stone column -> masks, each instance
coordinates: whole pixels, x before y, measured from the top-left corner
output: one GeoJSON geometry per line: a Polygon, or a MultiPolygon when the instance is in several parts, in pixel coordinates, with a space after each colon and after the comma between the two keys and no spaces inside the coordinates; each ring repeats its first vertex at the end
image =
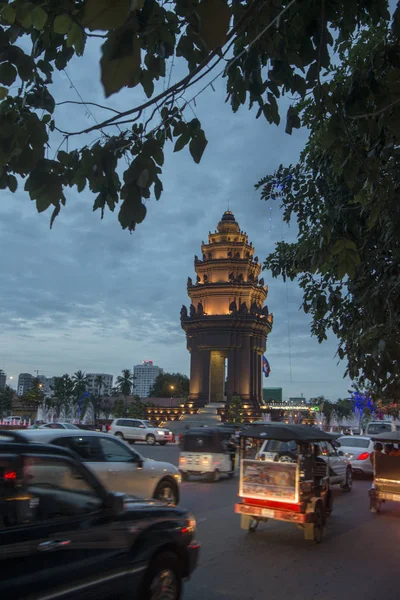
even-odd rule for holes
{"type": "Polygon", "coordinates": [[[239,351],[239,370],[238,377],[239,395],[243,401],[250,401],[251,383],[251,360],[250,337],[245,335],[242,339],[242,345],[239,351]]]}
{"type": "Polygon", "coordinates": [[[198,403],[202,383],[201,378],[201,361],[200,352],[197,347],[198,346],[193,345],[190,351],[190,389],[189,400],[196,404],[198,403]]]}
{"type": "Polygon", "coordinates": [[[202,350],[199,352],[200,356],[201,372],[201,377],[199,397],[199,405],[203,406],[209,402],[210,386],[210,352],[207,350],[202,350]]]}

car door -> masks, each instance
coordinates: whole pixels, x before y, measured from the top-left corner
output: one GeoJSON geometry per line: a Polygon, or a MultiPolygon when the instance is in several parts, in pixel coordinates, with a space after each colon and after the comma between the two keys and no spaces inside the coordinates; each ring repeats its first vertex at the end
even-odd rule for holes
{"type": "Polygon", "coordinates": [[[116,526],[106,506],[106,495],[83,467],[63,457],[31,454],[23,456],[23,493],[15,502],[28,502],[31,513],[16,511],[17,519],[6,526],[0,520],[0,596],[2,600],[15,600],[45,598],[49,600],[61,597],[65,600],[86,600],[90,597],[107,598],[111,590],[116,588],[117,581],[129,568],[130,556],[126,533],[116,526]]]}
{"type": "Polygon", "coordinates": [[[142,457],[135,452],[125,444],[119,440],[108,436],[102,436],[97,439],[99,439],[104,461],[107,468],[107,488],[111,491],[121,492],[138,496],[142,498],[151,498],[155,487],[157,476],[154,470],[150,470],[146,469],[142,457]]]}
{"type": "Polygon", "coordinates": [[[108,486],[108,480],[107,465],[105,462],[98,436],[92,435],[86,435],[82,431],[83,435],[78,435],[74,434],[60,437],[57,437],[49,441],[53,444],[69,449],[76,453],[85,465],[92,472],[98,477],[103,485],[107,488],[108,486]]]}

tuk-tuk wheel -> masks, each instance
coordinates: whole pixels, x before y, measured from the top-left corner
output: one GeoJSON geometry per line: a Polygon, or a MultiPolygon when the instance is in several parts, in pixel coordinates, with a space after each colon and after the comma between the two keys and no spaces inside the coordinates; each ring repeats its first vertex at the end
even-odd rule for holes
{"type": "Polygon", "coordinates": [[[188,473],[184,472],[185,471],[180,471],[181,477],[183,482],[185,482],[189,480],[189,476],[188,473]]]}
{"type": "Polygon", "coordinates": [[[210,474],[210,478],[211,482],[217,482],[220,480],[221,476],[220,470],[216,469],[211,473],[210,474]]]}
{"type": "Polygon", "coordinates": [[[323,508],[322,503],[319,502],[315,508],[315,512],[314,525],[313,536],[314,542],[318,544],[321,543],[323,536],[324,521],[325,521],[323,512],[323,508]]]}
{"type": "Polygon", "coordinates": [[[250,522],[248,529],[248,532],[251,533],[255,533],[259,524],[259,521],[256,519],[252,519],[250,522]]]}

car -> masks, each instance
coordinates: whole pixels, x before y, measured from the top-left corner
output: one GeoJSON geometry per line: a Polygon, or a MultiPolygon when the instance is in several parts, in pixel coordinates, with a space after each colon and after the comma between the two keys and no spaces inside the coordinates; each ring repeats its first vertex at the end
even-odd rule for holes
{"type": "Polygon", "coordinates": [[[110,493],[86,466],[76,459],[72,451],[53,445],[28,442],[14,431],[0,434],[0,600],[85,600],[92,598],[107,600],[167,598],[173,600],[180,600],[183,580],[189,577],[197,565],[200,545],[195,541],[196,525],[194,517],[185,509],[153,501],[149,502],[121,494],[110,493]]]}
{"type": "Polygon", "coordinates": [[[50,422],[39,426],[39,428],[52,429],[67,429],[80,430],[80,428],[74,424],[70,423],[58,422],[50,422]]]}
{"type": "MultiPolygon", "coordinates": [[[[348,491],[352,490],[353,478],[353,473],[351,461],[345,455],[342,448],[335,448],[335,441],[332,443],[324,441],[320,441],[315,444],[318,458],[324,460],[329,457],[330,474],[329,477],[331,484],[339,484],[343,490],[348,491]]],[[[296,442],[292,441],[285,442],[271,439],[264,441],[257,455],[261,460],[268,460],[280,462],[296,462],[297,458],[296,449],[296,442]]]]}
{"type": "Polygon", "coordinates": [[[158,443],[161,445],[166,445],[167,441],[172,440],[172,432],[170,432],[166,429],[158,427],[147,420],[142,420],[130,418],[119,418],[112,421],[108,432],[132,443],[136,441],[145,441],[151,445],[158,443]]]}
{"type": "Polygon", "coordinates": [[[337,441],[340,445],[340,449],[351,462],[353,471],[364,475],[373,475],[373,466],[370,459],[370,456],[374,448],[374,442],[367,436],[353,436],[342,436],[337,439],[337,441]]]}
{"type": "Polygon", "coordinates": [[[167,501],[172,504],[179,504],[179,486],[181,482],[179,471],[174,465],[145,458],[135,451],[125,442],[106,433],[81,430],[57,429],[39,429],[35,430],[24,430],[22,434],[28,441],[49,443],[72,450],[100,480],[105,487],[111,491],[135,495],[147,499],[153,498],[167,501]]]}
{"type": "Polygon", "coordinates": [[[17,425],[22,424],[22,417],[20,416],[9,416],[3,419],[3,424],[8,425],[17,425]]]}
{"type": "Polygon", "coordinates": [[[379,434],[393,431],[400,430],[400,423],[398,422],[380,420],[378,421],[370,421],[366,426],[364,434],[367,436],[371,436],[379,434]]]}

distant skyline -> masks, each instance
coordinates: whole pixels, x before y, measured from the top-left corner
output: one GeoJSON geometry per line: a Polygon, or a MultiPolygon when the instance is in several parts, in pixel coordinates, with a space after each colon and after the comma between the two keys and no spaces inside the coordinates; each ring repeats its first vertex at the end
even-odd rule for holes
{"type": "MultiPolygon", "coordinates": [[[[296,238],[296,228],[283,225],[279,205],[262,202],[253,185],[280,165],[295,162],[306,140],[306,131],[295,131],[291,137],[284,133],[285,124],[275,127],[243,108],[234,115],[224,101],[223,82],[217,81],[214,94],[210,88],[198,98],[195,111],[205,130],[209,142],[200,165],[194,163],[187,150],[174,154],[170,144],[166,150],[162,177],[164,191],[159,203],[152,199],[146,202],[147,218],[132,234],[121,230],[116,215],[106,211],[103,221],[92,209],[93,195],[86,190],[82,194],[66,189],[67,203],[49,231],[50,212],[39,214],[20,183],[15,195],[3,189],[0,210],[0,254],[2,258],[0,296],[0,367],[17,380],[19,372],[39,372],[49,377],[79,370],[117,374],[144,360],[152,360],[166,371],[179,371],[189,375],[189,355],[180,322],[180,305],[189,303],[186,290],[187,277],[194,277],[193,259],[210,230],[214,230],[228,204],[240,226],[249,236],[262,263],[279,240],[291,241],[296,238]]],[[[268,338],[267,357],[271,367],[271,376],[263,379],[263,387],[282,387],[284,397],[324,395],[332,400],[346,396],[351,382],[343,380],[344,362],[337,365],[336,340],[331,336],[321,346],[310,334],[310,318],[301,311],[302,293],[297,283],[273,279],[267,271],[262,275],[269,286],[268,306],[274,317],[274,327],[268,338]]],[[[86,101],[102,103],[104,99],[100,84],[95,40],[91,40],[84,59],[74,59],[67,72],[86,101]]],[[[56,72],[53,90],[57,101],[78,99],[65,74],[56,72]]],[[[69,120],[77,128],[92,124],[85,107],[63,107],[65,126],[69,120]]],[[[122,109],[144,99],[138,86],[112,97],[110,105],[122,109]]],[[[171,83],[185,72],[176,60],[171,83]]],[[[88,136],[75,139],[78,146],[91,142],[88,136]]],[[[61,140],[55,136],[50,155],[54,153],[61,140]]],[[[285,97],[281,103],[283,115],[289,102],[285,97]]],[[[91,107],[98,119],[102,114],[99,108],[91,107]]]]}

